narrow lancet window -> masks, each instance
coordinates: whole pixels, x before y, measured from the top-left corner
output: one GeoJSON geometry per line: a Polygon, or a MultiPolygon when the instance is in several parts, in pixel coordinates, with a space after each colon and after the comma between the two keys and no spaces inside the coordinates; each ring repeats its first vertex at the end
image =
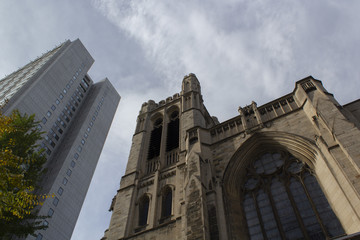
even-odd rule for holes
{"type": "Polygon", "coordinates": [[[145,226],[147,223],[149,207],[149,197],[147,196],[143,196],[140,201],[139,204],[139,220],[138,225],[141,226],[145,226]]]}
{"type": "Polygon", "coordinates": [[[161,213],[162,218],[166,218],[171,216],[172,210],[172,191],[170,187],[166,187],[163,192],[162,199],[162,215],[161,213]]]}

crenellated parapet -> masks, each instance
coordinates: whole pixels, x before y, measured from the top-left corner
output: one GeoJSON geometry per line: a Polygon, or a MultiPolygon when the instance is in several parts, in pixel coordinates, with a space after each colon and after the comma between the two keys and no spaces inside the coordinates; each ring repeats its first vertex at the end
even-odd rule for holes
{"type": "Polygon", "coordinates": [[[154,100],[148,100],[148,102],[144,102],[142,105],[140,112],[139,110],[139,115],[143,114],[148,112],[155,111],[168,104],[172,104],[173,103],[180,98],[180,94],[178,93],[177,93],[172,96],[167,97],[165,100],[162,100],[157,103],[156,104],[154,100]]]}
{"type": "Polygon", "coordinates": [[[283,116],[299,109],[299,104],[295,102],[294,97],[294,93],[290,93],[280,98],[265,104],[259,107],[257,105],[254,101],[251,104],[244,107],[239,107],[239,116],[235,117],[217,125],[209,129],[210,134],[213,142],[220,141],[223,139],[239,134],[243,134],[244,136],[249,133],[253,132],[259,129],[270,126],[272,121],[283,116]]]}

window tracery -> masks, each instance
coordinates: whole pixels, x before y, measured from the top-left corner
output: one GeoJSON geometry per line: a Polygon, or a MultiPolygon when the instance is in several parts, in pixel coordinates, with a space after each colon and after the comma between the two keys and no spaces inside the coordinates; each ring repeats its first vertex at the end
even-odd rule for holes
{"type": "Polygon", "coordinates": [[[242,187],[243,197],[243,207],[248,228],[250,239],[297,239],[301,238],[312,239],[323,239],[330,238],[344,234],[344,230],[330,206],[317,181],[317,180],[309,166],[297,159],[289,153],[284,151],[278,151],[274,152],[268,152],[262,155],[248,166],[246,180],[242,187]]]}

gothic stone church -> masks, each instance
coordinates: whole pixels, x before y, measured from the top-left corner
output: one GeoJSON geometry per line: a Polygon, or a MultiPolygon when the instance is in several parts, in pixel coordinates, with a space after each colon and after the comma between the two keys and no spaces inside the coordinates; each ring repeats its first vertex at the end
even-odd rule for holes
{"type": "Polygon", "coordinates": [[[221,123],[209,114],[203,103],[199,81],[193,73],[183,78],[182,92],[157,103],[151,100],[143,104],[139,113],[125,175],[121,179],[120,187],[111,204],[112,217],[109,227],[102,240],[137,239],[148,240],[163,239],[180,240],[211,239],[356,239],[360,236],[360,100],[341,106],[319,81],[310,76],[297,82],[293,92],[259,107],[255,102],[239,110],[239,115],[221,123]]]}

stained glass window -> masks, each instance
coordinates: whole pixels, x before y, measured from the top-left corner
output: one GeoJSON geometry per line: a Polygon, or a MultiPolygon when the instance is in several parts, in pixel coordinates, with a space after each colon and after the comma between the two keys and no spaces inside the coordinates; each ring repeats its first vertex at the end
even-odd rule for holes
{"type": "Polygon", "coordinates": [[[312,239],[325,239],[343,235],[344,231],[339,221],[330,206],[317,181],[310,167],[287,152],[281,151],[276,152],[269,152],[262,155],[248,166],[247,173],[247,178],[242,187],[243,194],[243,207],[248,228],[250,239],[297,239],[301,238],[312,239]]]}

